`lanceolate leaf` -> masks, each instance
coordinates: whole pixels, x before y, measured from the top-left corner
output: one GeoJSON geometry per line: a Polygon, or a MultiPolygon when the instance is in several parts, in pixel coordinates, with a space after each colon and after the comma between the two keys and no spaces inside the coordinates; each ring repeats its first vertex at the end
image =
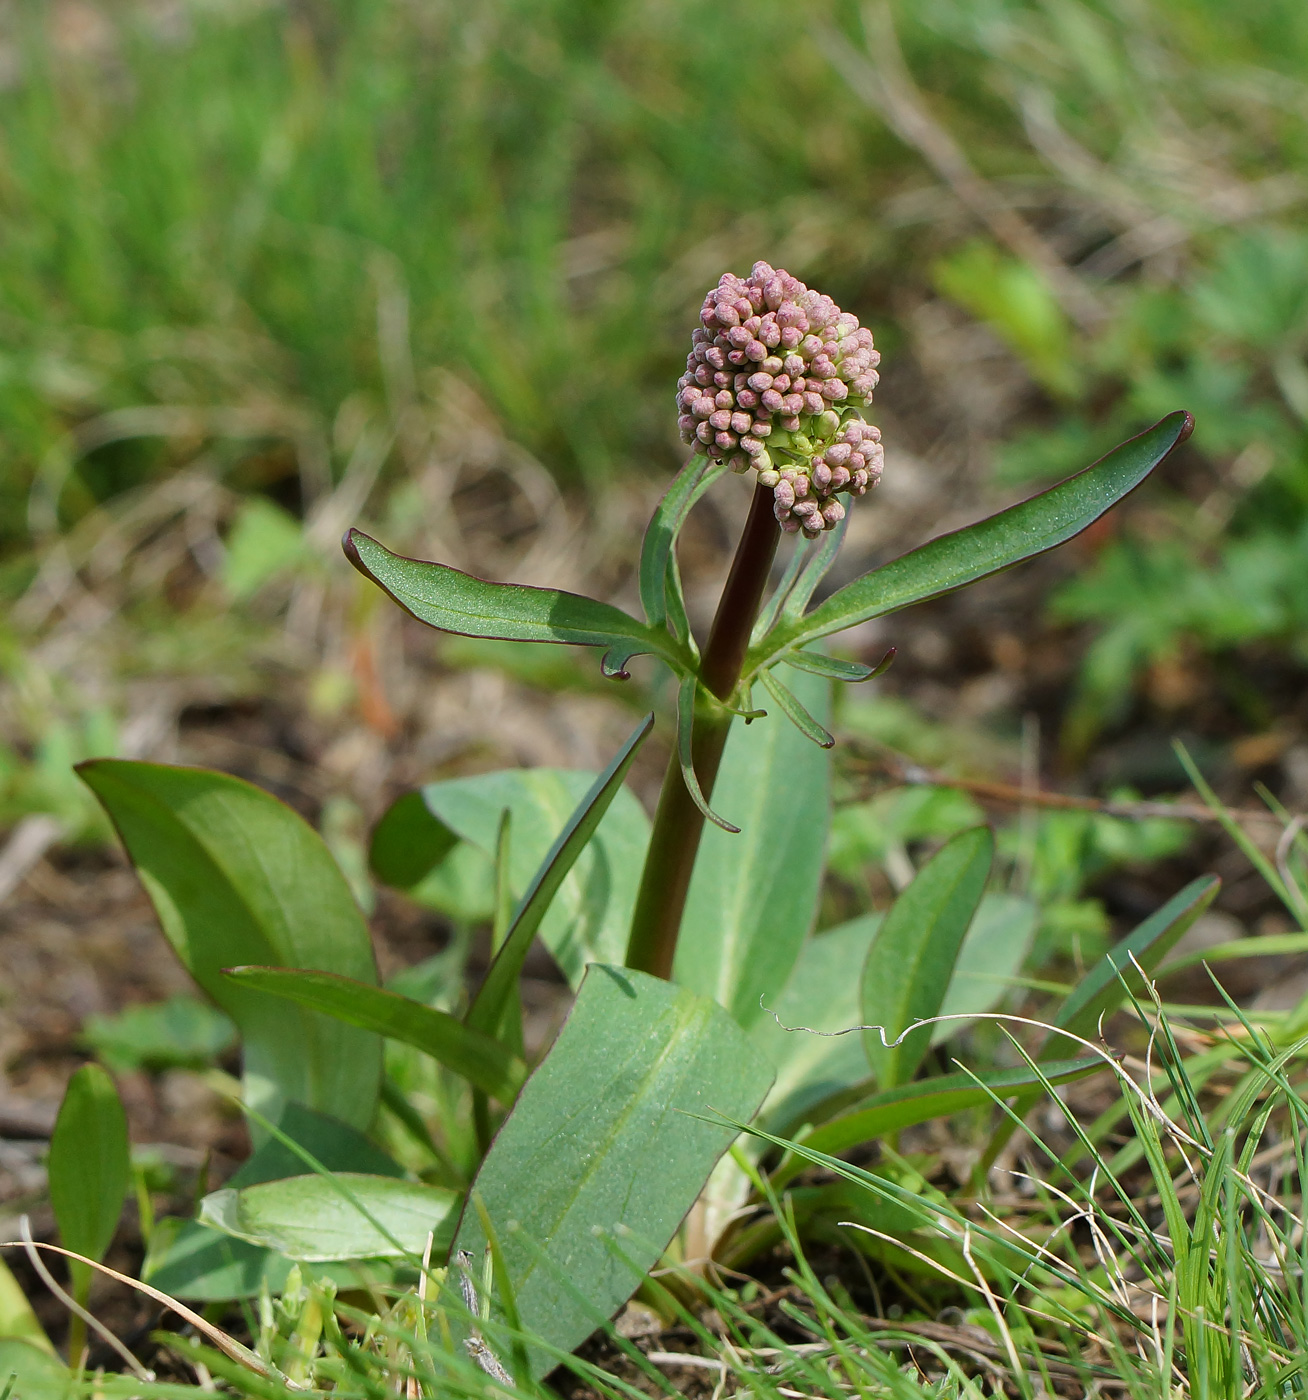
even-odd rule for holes
{"type": "Polygon", "coordinates": [[[1081,532],[1143,481],[1150,471],[1190,432],[1193,419],[1179,410],[1077,475],[1028,500],[966,528],[931,541],[843,587],[802,618],[785,616],[751,654],[746,666],[747,675],[787,650],[961,587],[1055,547],[1081,532]]]}
{"type": "MultiPolygon", "coordinates": [[[[761,1016],[760,995],[773,1006],[785,987],[816,916],[829,818],[831,755],[815,746],[779,714],[751,724],[732,724],[714,792],[725,809],[741,817],[744,831],[734,834],[706,827],[693,873],[675,959],[675,980],[725,1005],[740,1023],[748,1026],[761,1016]]],[[[826,720],[830,704],[830,683],[818,677],[797,675],[797,688],[806,705],[826,720]]]]}
{"type": "Polygon", "coordinates": [[[846,682],[859,682],[871,678],[879,668],[874,668],[865,664],[827,656],[817,652],[799,650],[785,654],[783,659],[786,664],[795,669],[846,682]]]}
{"type": "Polygon", "coordinates": [[[295,812],[261,789],[234,777],[205,770],[117,760],[93,760],[77,769],[110,815],[153,903],[166,936],[192,976],[241,1030],[247,1097],[252,1106],[275,1121],[282,1103],[291,1099],[365,1128],[373,1117],[380,1085],[382,1042],[377,1036],[231,983],[221,971],[234,964],[264,964],[326,970],[375,985],[376,973],[369,933],[339,866],[319,836],[295,812]]]}
{"type": "MultiPolygon", "coordinates": [[[[689,1209],[736,1130],[704,1119],[711,1110],[749,1122],[772,1079],[740,1030],[719,1006],[673,983],[622,968],[592,964],[564,1028],[500,1129],[469,1194],[479,1198],[501,1248],[503,1269],[524,1329],[566,1352],[576,1346],[635,1290],[689,1209]]],[[[478,1278],[488,1240],[477,1211],[466,1207],[453,1249],[470,1251],[478,1278]]],[[[532,1350],[532,1369],[539,1377],[556,1365],[552,1356],[532,1350]]]]}
{"type": "Polygon", "coordinates": [[[696,675],[686,675],[681,682],[678,693],[677,724],[677,751],[683,781],[692,800],[701,813],[715,826],[728,833],[739,834],[741,829],[716,813],[709,805],[703,793],[694,765],[693,741],[696,703],[700,682],[696,675]]]}
{"type": "Polygon", "coordinates": [[[676,539],[693,505],[726,470],[725,464],[711,462],[701,454],[694,454],[678,474],[657,508],[647,528],[642,547],[639,574],[640,597],[650,627],[661,627],[670,616],[665,592],[676,539]]]}
{"type": "MultiPolygon", "coordinates": [[[[1132,966],[1133,959],[1147,975],[1211,904],[1220,889],[1221,881],[1217,876],[1205,876],[1194,880],[1106,953],[1077,986],[1063,1005],[1056,1020],[1057,1026],[1084,1037],[1092,1037],[1097,1034],[1100,1017],[1115,1010],[1127,993],[1121,977],[1137,977],[1132,966]]],[[[1057,1050],[1060,1037],[1051,1037],[1051,1047],[1057,1050]]]]}
{"type": "Polygon", "coordinates": [[[760,678],[765,688],[785,715],[805,737],[823,749],[834,748],[835,739],[805,708],[797,698],[775,675],[771,669],[761,672],[760,678]]]}
{"type": "Polygon", "coordinates": [[[330,1179],[318,1174],[297,1176],[243,1188],[218,1190],[203,1199],[199,1218],[201,1223],[238,1239],[272,1249],[291,1259],[317,1262],[424,1255],[429,1234],[434,1235],[433,1252],[438,1258],[448,1246],[461,1197],[448,1189],[414,1183],[390,1177],[339,1172],[330,1179]]]}
{"type": "Polygon", "coordinates": [[[565,643],[606,648],[605,674],[625,677],[625,663],[635,654],[657,654],[676,669],[685,669],[688,660],[666,629],[648,627],[615,607],[583,596],[558,590],[484,581],[451,567],[396,555],[360,531],[351,529],[342,544],[352,565],[378,584],[411,615],[434,628],[467,636],[534,642],[565,643]]]}
{"type": "MultiPolygon", "coordinates": [[[[49,1195],[64,1247],[97,1261],[102,1260],[115,1233],[130,1180],[130,1159],[126,1117],[112,1079],[100,1066],[88,1063],[71,1076],[51,1137],[48,1156],[49,1195]]],[[[77,1292],[83,1294],[92,1272],[86,1264],[69,1261],[77,1292]]]]}
{"type": "MultiPolygon", "coordinates": [[[[805,1148],[836,1154],[916,1124],[990,1103],[992,1097],[1007,1098],[1039,1086],[1039,1076],[1027,1066],[975,1075],[958,1073],[921,1080],[872,1094],[847,1112],[815,1128],[799,1140],[805,1148]]],[[[1095,1055],[1045,1063],[1040,1066],[1041,1073],[1055,1085],[1103,1069],[1104,1061],[1095,1055]]],[[[808,1162],[801,1159],[791,1162],[789,1172],[784,1166],[772,1182],[777,1190],[808,1162]]]]}
{"type": "Polygon", "coordinates": [[[503,943],[495,957],[467,1015],[466,1025],[492,1036],[499,1026],[506,1004],[516,988],[523,961],[555,894],[591,838],[620,788],[638,749],[653,727],[653,714],[646,716],[580,802],[545,857],[519,903],[503,943]]]}
{"type": "MultiPolygon", "coordinates": [[[[525,893],[558,834],[594,783],[594,774],[571,770],[541,768],[493,772],[434,783],[398,800],[374,830],[370,859],[375,873],[407,890],[420,883],[443,861],[442,874],[449,873],[460,857],[482,852],[487,859],[486,917],[490,915],[489,859],[495,854],[501,816],[506,809],[513,815],[508,882],[515,898],[525,893]],[[461,851],[450,850],[460,841],[468,843],[461,851]]],[[[649,831],[649,819],[631,791],[620,787],[588,845],[559,887],[538,934],[575,988],[588,962],[620,960],[624,951],[649,831]]]]}
{"type": "MultiPolygon", "coordinates": [[[[886,1042],[893,1042],[915,1022],[937,1015],[944,1000],[965,934],[980,902],[993,859],[993,837],[986,827],[977,827],[953,837],[926,863],[890,909],[869,951],[862,980],[862,1024],[884,1027],[886,1042]]],[[[930,1028],[923,1028],[888,1047],[877,1030],[864,1031],[864,1043],[876,1082],[887,1089],[909,1081],[930,1046],[930,1028]]]]}
{"type": "Polygon", "coordinates": [[[239,967],[227,971],[227,977],[238,985],[262,991],[419,1049],[498,1100],[510,1104],[525,1078],[526,1066],[495,1039],[467,1026],[451,1015],[404,996],[336,974],[269,967],[239,967]]]}

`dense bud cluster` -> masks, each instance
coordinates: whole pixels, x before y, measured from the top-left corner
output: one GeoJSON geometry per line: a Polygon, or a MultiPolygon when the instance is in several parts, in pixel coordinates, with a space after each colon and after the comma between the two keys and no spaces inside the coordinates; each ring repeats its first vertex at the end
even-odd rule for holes
{"type": "Polygon", "coordinates": [[[870,332],[829,298],[810,289],[784,271],[758,261],[747,279],[728,273],[706,297],[685,372],[678,384],[679,427],[684,441],[738,472],[757,471],[759,483],[773,489],[781,529],[813,537],[835,526],[846,514],[837,493],[863,494],[881,476],[883,456],[879,430],[863,421],[859,411],[871,402],[880,358],[870,332]]]}

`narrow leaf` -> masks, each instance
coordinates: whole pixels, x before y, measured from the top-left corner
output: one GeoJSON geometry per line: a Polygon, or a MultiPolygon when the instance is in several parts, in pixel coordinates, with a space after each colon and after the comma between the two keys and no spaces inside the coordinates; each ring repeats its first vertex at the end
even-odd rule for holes
{"type": "Polygon", "coordinates": [[[1191,433],[1193,419],[1180,410],[1124,444],[1092,466],[1035,497],[970,526],[935,539],[848,584],[803,617],[785,617],[747,661],[747,672],[766,664],[785,650],[954,590],[1056,547],[1080,533],[1142,482],[1159,462],[1191,433]]]}
{"type": "MultiPolygon", "coordinates": [[[[49,1196],[64,1247],[98,1262],[104,1258],[116,1230],[130,1182],[130,1156],[126,1117],[113,1080],[99,1065],[87,1064],[75,1071],[68,1084],[51,1137],[48,1154],[49,1196]]],[[[91,1277],[89,1266],[71,1259],[70,1268],[76,1291],[83,1298],[91,1277]]]]}
{"type": "Polygon", "coordinates": [[[226,976],[237,985],[258,990],[419,1049],[488,1094],[509,1104],[526,1078],[526,1066],[493,1037],[466,1026],[455,1017],[410,998],[336,974],[271,967],[244,966],[227,970],[226,976]]]}
{"type": "MultiPolygon", "coordinates": [[[[991,1103],[991,1095],[1006,1099],[1040,1084],[1037,1073],[1026,1066],[975,1075],[961,1072],[922,1080],[872,1094],[847,1112],[811,1130],[799,1140],[805,1148],[836,1154],[916,1124],[991,1103]]],[[[1039,1070],[1052,1084],[1060,1084],[1102,1069],[1105,1063],[1097,1055],[1044,1063],[1039,1070]]],[[[793,1170],[772,1184],[778,1188],[793,1174],[793,1170]]],[[[791,1165],[801,1169],[806,1163],[802,1160],[791,1165]]]]}
{"type": "Polygon", "coordinates": [[[783,662],[794,669],[845,682],[861,682],[877,674],[879,669],[864,664],[824,655],[820,653],[801,650],[788,653],[782,658],[783,662]]]}
{"type": "MultiPolygon", "coordinates": [[[[705,829],[691,880],[674,966],[674,980],[723,1004],[743,1026],[762,1018],[760,996],[773,1006],[785,988],[817,914],[830,809],[831,757],[778,716],[749,725],[732,724],[714,791],[728,808],[747,817],[741,834],[705,829]]],[[[806,704],[825,719],[830,705],[830,682],[802,675],[797,682],[806,704]]],[[[855,986],[861,958],[849,974],[855,986]]],[[[858,1020],[856,998],[850,1020],[858,1020]]]]}
{"type": "Polygon", "coordinates": [[[835,743],[834,737],[808,712],[797,698],[775,675],[771,669],[761,672],[760,678],[765,688],[788,718],[804,736],[824,749],[831,749],[835,743]]]}
{"type": "Polygon", "coordinates": [[[775,624],[802,571],[809,543],[802,535],[793,537],[794,545],[790,558],[777,585],[762,607],[751,632],[750,645],[755,647],[775,624]]]}
{"type": "Polygon", "coordinates": [[[589,841],[620,788],[638,750],[653,727],[653,715],[647,715],[585,795],[558,836],[519,903],[502,947],[497,953],[465,1019],[467,1026],[493,1036],[502,1021],[504,1010],[516,988],[523,961],[555,894],[589,841]]]}
{"type": "Polygon", "coordinates": [[[1070,994],[1057,1016],[1056,1025],[1084,1038],[1097,1034],[1100,1017],[1112,1014],[1127,993],[1121,975],[1124,970],[1129,978],[1133,959],[1148,974],[1212,903],[1220,889],[1221,881],[1217,876],[1203,876],[1191,882],[1103,956],[1070,994]]]}
{"type": "Polygon", "coordinates": [[[397,555],[358,530],[351,529],[343,541],[344,552],[355,568],[381,586],[396,602],[418,620],[444,631],[475,637],[605,647],[610,653],[605,659],[606,674],[625,677],[625,662],[636,654],[657,654],[676,668],[684,668],[686,658],[666,630],[650,628],[612,605],[560,590],[484,581],[451,567],[397,555]]]}
{"type": "MultiPolygon", "coordinates": [[[[771,1078],[740,1029],[714,1002],[661,979],[617,967],[592,964],[564,1028],[501,1128],[469,1194],[478,1197],[499,1241],[503,1270],[525,1331],[564,1351],[571,1350],[627,1299],[656,1261],[735,1135],[733,1128],[704,1120],[710,1110],[748,1122],[765,1094],[771,1078]],[[612,1236],[619,1231],[623,1260],[612,1247],[612,1236]]],[[[465,1208],[453,1249],[469,1251],[479,1274],[488,1238],[476,1211],[465,1208]]],[[[557,1364],[550,1354],[531,1349],[532,1372],[540,1377],[557,1364]]]]}
{"type": "Polygon", "coordinates": [[[697,453],[690,458],[674,479],[651,519],[643,540],[639,571],[639,587],[642,606],[650,627],[660,627],[670,618],[666,590],[677,537],[691,509],[713,482],[727,470],[724,463],[711,463],[707,457],[697,453]]]}
{"type": "Polygon", "coordinates": [[[447,1189],[392,1178],[342,1172],[329,1179],[317,1174],[302,1175],[235,1190],[228,1188],[210,1194],[201,1202],[200,1222],[235,1238],[274,1250],[289,1258],[308,1262],[422,1256],[430,1233],[434,1235],[433,1252],[443,1254],[449,1243],[461,1196],[447,1189]]]}
{"type": "MultiPolygon", "coordinates": [[[[942,846],[895,901],[870,948],[862,979],[862,1023],[884,1027],[886,1041],[894,1041],[915,1022],[937,1015],[944,1000],[965,934],[980,902],[993,859],[993,837],[988,828],[978,827],[960,833],[942,846]]],[[[930,1046],[930,1028],[922,1028],[888,1049],[878,1031],[864,1031],[864,1044],[876,1081],[887,1089],[909,1081],[930,1046]]]]}
{"type": "Polygon", "coordinates": [[[322,839],[290,808],[259,788],[228,775],[205,770],[117,760],[93,760],[77,769],[110,815],[156,909],[164,933],[190,974],[232,1019],[241,1031],[247,1102],[275,1121],[285,1101],[296,1101],[365,1128],[371,1121],[380,1092],[381,1039],[231,982],[221,973],[237,963],[326,970],[375,985],[376,972],[370,935],[344,876],[322,839]]]}
{"type": "Polygon", "coordinates": [[[834,530],[824,532],[821,543],[808,560],[794,588],[785,599],[782,610],[783,617],[798,618],[807,606],[814,593],[833,565],[849,526],[850,514],[846,515],[834,530]]]}
{"type": "Polygon", "coordinates": [[[738,834],[741,829],[720,816],[711,809],[702,791],[694,766],[693,739],[696,701],[698,696],[699,680],[695,674],[689,674],[682,679],[678,689],[677,732],[677,753],[683,781],[692,800],[698,809],[712,824],[729,833],[738,834]]]}

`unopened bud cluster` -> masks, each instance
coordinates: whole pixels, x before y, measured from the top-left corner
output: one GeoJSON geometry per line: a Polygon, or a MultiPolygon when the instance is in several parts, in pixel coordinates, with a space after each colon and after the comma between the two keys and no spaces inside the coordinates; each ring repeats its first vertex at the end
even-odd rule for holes
{"type": "Polygon", "coordinates": [[[745,280],[728,272],[705,299],[685,373],[678,383],[679,426],[683,440],[738,472],[756,470],[759,483],[774,490],[776,516],[783,530],[814,537],[839,523],[846,511],[836,494],[861,495],[881,477],[883,455],[879,430],[862,420],[859,411],[871,402],[880,358],[869,332],[856,318],[784,271],[759,261],[745,280]]]}

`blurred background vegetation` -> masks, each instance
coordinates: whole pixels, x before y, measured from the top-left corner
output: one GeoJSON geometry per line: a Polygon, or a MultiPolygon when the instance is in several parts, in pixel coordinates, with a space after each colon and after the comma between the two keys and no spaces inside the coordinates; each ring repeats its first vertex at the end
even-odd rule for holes
{"type": "MultiPolygon", "coordinates": [[[[48,833],[94,829],[67,764],[92,752],[177,755],[177,726],[209,707],[267,701],[362,727],[311,755],[319,769],[351,773],[347,800],[322,815],[344,833],[396,773],[376,756],[405,752],[409,781],[466,761],[497,710],[474,678],[441,709],[406,658],[399,624],[350,579],[334,540],[354,520],[372,521],[388,543],[497,576],[599,589],[622,600],[642,515],[679,463],[672,391],[699,299],[721,272],[766,257],[832,294],[873,328],[883,353],[887,482],[849,549],[866,563],[1070,472],[1178,405],[1198,417],[1194,441],[1124,514],[1052,572],[1033,570],[975,674],[1019,677],[961,715],[932,692],[965,692],[957,616],[929,614],[897,668],[919,717],[991,723],[1015,755],[1038,714],[1046,762],[1094,787],[1093,752],[1111,737],[1143,733],[1162,758],[1111,772],[1166,786],[1167,734],[1180,726],[1288,793],[1308,792],[1308,232],[1308,7],[1285,0],[913,0],[909,3],[629,0],[10,0],[0,14],[0,824],[45,813],[48,833]]],[[[589,695],[591,670],[544,661],[532,683],[589,695]]],[[[709,520],[686,563],[712,581],[722,546],[709,520]]],[[[439,653],[445,671],[484,671],[497,657],[452,643],[439,653]]],[[[898,710],[868,725],[912,750],[898,710]]],[[[498,752],[525,762],[553,749],[500,739],[498,752]]],[[[239,770],[240,735],[225,754],[181,752],[239,770]]]]}

